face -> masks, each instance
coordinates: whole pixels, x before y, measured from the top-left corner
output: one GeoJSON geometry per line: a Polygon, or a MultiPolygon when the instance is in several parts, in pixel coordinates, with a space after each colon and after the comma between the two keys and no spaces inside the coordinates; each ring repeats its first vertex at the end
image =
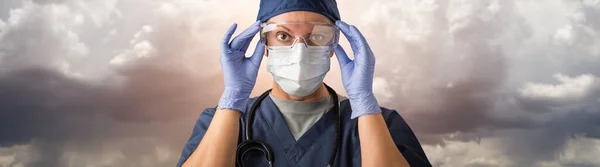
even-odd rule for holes
{"type": "MultiPolygon", "coordinates": [[[[275,30],[270,30],[269,32],[264,34],[267,46],[291,46],[297,37],[303,37],[296,42],[298,43],[303,43],[309,46],[322,46],[332,42],[334,37],[331,26],[314,26],[311,24],[287,24],[285,25],[271,27],[275,30]]],[[[266,23],[302,23],[306,22],[319,23],[326,25],[334,25],[327,17],[317,13],[304,11],[292,11],[275,16],[266,21],[266,23]]],[[[333,56],[333,50],[330,55],[333,56]]],[[[268,52],[264,52],[268,55],[268,52]]]]}

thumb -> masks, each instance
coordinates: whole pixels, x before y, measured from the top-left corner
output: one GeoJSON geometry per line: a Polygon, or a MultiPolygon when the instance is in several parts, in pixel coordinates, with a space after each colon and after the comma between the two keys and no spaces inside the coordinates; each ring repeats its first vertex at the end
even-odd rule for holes
{"type": "Polygon", "coordinates": [[[344,66],[352,61],[347,55],[342,46],[338,44],[334,49],[335,54],[340,66],[340,68],[343,68],[344,66]]]}

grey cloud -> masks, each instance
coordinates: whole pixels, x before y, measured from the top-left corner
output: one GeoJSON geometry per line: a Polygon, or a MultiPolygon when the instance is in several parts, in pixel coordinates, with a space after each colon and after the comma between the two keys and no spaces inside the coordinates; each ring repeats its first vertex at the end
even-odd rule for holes
{"type": "Polygon", "coordinates": [[[5,0],[0,2],[0,20],[6,20],[9,16],[9,12],[11,9],[16,8],[20,6],[22,2],[21,0],[5,0]]]}
{"type": "Polygon", "coordinates": [[[32,2],[44,5],[44,4],[59,3],[63,3],[69,1],[67,0],[31,0],[32,2]]]}
{"type": "Polygon", "coordinates": [[[25,3],[25,7],[18,12],[14,12],[0,35],[0,70],[16,69],[29,66],[40,66],[54,68],[60,68],[65,65],[69,65],[72,61],[76,61],[79,57],[87,55],[89,51],[88,47],[79,41],[78,36],[75,32],[75,30],[67,29],[56,28],[56,26],[72,27],[76,29],[80,24],[77,20],[70,17],[71,11],[66,7],[55,6],[45,7],[29,3],[25,3]]]}
{"type": "MultiPolygon", "coordinates": [[[[587,137],[596,138],[600,109],[597,91],[600,85],[593,85],[584,96],[573,99],[523,97],[518,91],[530,78],[547,78],[559,72],[574,77],[584,74],[598,75],[599,60],[594,55],[592,46],[597,43],[596,29],[573,29],[573,34],[587,34],[575,39],[577,43],[570,45],[553,43],[546,38],[544,42],[534,38],[540,25],[530,23],[519,10],[529,10],[518,6],[521,1],[433,1],[419,3],[416,11],[413,6],[388,6],[380,11],[389,11],[378,16],[374,24],[393,24],[388,26],[377,26],[369,25],[364,27],[379,27],[372,32],[392,32],[403,28],[404,24],[419,24],[404,32],[373,43],[395,48],[376,52],[386,60],[380,65],[388,68],[379,68],[378,73],[392,84],[391,90],[395,96],[391,99],[390,108],[397,108],[415,130],[419,138],[428,144],[446,146],[447,141],[478,142],[500,137],[505,138],[493,148],[503,150],[512,154],[502,155],[511,161],[503,163],[512,166],[537,166],[540,162],[553,161],[564,148],[567,141],[580,134],[587,134],[587,137]],[[529,73],[548,60],[560,60],[541,73],[529,73]],[[525,66],[519,63],[530,58],[536,60],[525,66]],[[520,78],[521,73],[527,73],[524,78],[520,78]],[[428,33],[410,34],[423,31],[428,33]],[[407,61],[415,64],[403,63],[407,61]],[[396,17],[399,13],[405,14],[396,17]]],[[[574,10],[583,10],[587,19],[594,20],[594,8],[588,6],[574,10]]],[[[593,21],[583,23],[574,21],[573,24],[591,28],[595,26],[593,21]]],[[[554,84],[555,80],[541,80],[542,83],[554,84]]],[[[457,164],[438,164],[442,166],[461,166],[457,164]]]]}
{"type": "MultiPolygon", "coordinates": [[[[103,166],[170,166],[174,164],[198,114],[203,108],[215,106],[222,88],[218,59],[218,41],[231,20],[211,16],[219,10],[215,1],[200,1],[195,4],[188,4],[139,1],[119,1],[113,11],[95,11],[77,8],[65,0],[51,1],[46,0],[33,3],[21,14],[25,20],[15,25],[7,24],[0,39],[0,148],[26,144],[27,148],[16,154],[14,163],[29,166],[66,166],[70,152],[78,153],[72,161],[76,166],[98,162],[89,158],[100,155],[115,162],[103,166]],[[145,42],[154,50],[143,56],[137,56],[136,45],[145,42]],[[110,65],[110,60],[120,56],[130,58],[122,64],[110,65]],[[48,8],[48,3],[60,3],[66,5],[58,8],[48,8]],[[135,35],[145,25],[153,30],[135,35]],[[142,164],[142,159],[155,159],[155,164],[142,164]],[[50,27],[58,25],[65,27],[57,31],[50,27]],[[114,28],[117,35],[105,37],[114,28]],[[83,21],[75,19],[76,14],[82,14],[83,21]],[[104,75],[97,75],[89,71],[103,71],[104,75]],[[158,147],[165,147],[163,153],[156,153],[158,147]],[[188,7],[199,6],[196,12],[188,7]],[[169,156],[157,156],[164,153],[174,154],[169,156]]],[[[424,144],[446,150],[454,150],[454,142],[475,142],[481,147],[489,147],[488,152],[506,152],[499,155],[491,154],[494,161],[476,161],[474,154],[448,152],[436,161],[439,166],[536,166],[539,162],[554,161],[567,142],[575,136],[599,139],[600,85],[588,90],[586,95],[575,98],[537,98],[520,95],[518,89],[528,82],[556,85],[552,75],[559,73],[574,77],[584,74],[600,75],[600,61],[591,48],[600,41],[594,33],[600,32],[597,4],[564,7],[566,11],[582,14],[587,20],[583,22],[569,15],[556,14],[567,17],[565,24],[572,25],[571,38],[560,38],[554,33],[540,35],[539,29],[548,25],[531,23],[531,18],[520,10],[529,10],[518,4],[525,1],[497,0],[474,0],[470,1],[379,1],[373,2],[353,1],[340,3],[343,14],[349,23],[356,24],[366,36],[378,59],[377,75],[388,81],[393,97],[383,106],[399,110],[424,144]],[[444,158],[474,160],[461,164],[444,161],[444,158]],[[365,13],[361,13],[368,4],[375,4],[365,13]],[[357,14],[374,15],[370,17],[350,17],[357,14]]],[[[594,166],[589,162],[558,162],[560,166],[594,166]]],[[[249,14],[241,10],[233,16],[249,14]]],[[[541,11],[553,14],[562,10],[541,11]]]]}
{"type": "MultiPolygon", "coordinates": [[[[172,76],[170,81],[183,84],[162,84],[158,81],[143,79],[136,79],[126,84],[124,89],[97,86],[68,78],[59,73],[42,69],[28,69],[5,74],[0,77],[0,110],[3,115],[0,119],[0,134],[3,134],[0,140],[0,146],[4,147],[16,145],[25,145],[33,142],[34,152],[40,159],[23,158],[30,161],[30,166],[62,166],[63,161],[59,161],[62,154],[68,151],[65,146],[78,146],[74,150],[82,153],[100,149],[102,142],[132,138],[150,138],[157,141],[150,143],[139,143],[134,140],[128,141],[129,145],[137,148],[130,151],[127,156],[133,158],[141,156],[147,156],[148,152],[140,149],[155,149],[149,146],[155,145],[166,144],[171,152],[177,152],[186,136],[179,134],[190,131],[196,117],[187,117],[191,115],[196,115],[204,108],[213,104],[205,101],[196,96],[191,96],[186,93],[194,91],[184,87],[195,87],[194,83],[178,80],[178,76],[172,76]],[[140,86],[138,82],[147,82],[140,86]],[[88,151],[88,147],[95,148],[88,151]],[[163,136],[175,136],[167,138],[163,136]]],[[[139,162],[131,161],[125,161],[133,166],[139,162]]],[[[171,164],[176,159],[170,159],[171,164]]],[[[154,72],[155,76],[162,76],[154,72]]]]}
{"type": "MultiPolygon", "coordinates": [[[[412,124],[417,131],[423,133],[449,133],[457,131],[469,131],[483,126],[495,120],[486,112],[494,108],[494,102],[501,98],[497,93],[503,91],[508,75],[509,61],[507,54],[512,54],[509,50],[513,45],[504,44],[528,38],[528,25],[515,13],[512,1],[474,1],[467,3],[461,3],[457,1],[441,1],[435,3],[436,8],[421,14],[428,17],[415,16],[414,24],[420,23],[429,25],[430,33],[419,36],[419,40],[409,41],[399,34],[379,43],[386,43],[391,47],[400,48],[403,52],[397,53],[385,49],[390,53],[378,53],[385,55],[398,55],[398,57],[389,56],[384,58],[390,59],[380,65],[387,67],[398,66],[390,63],[403,62],[401,58],[418,61],[417,64],[400,64],[406,67],[412,67],[418,69],[406,75],[424,76],[414,80],[410,80],[392,69],[379,69],[379,74],[388,78],[397,87],[391,87],[397,96],[392,101],[403,102],[391,107],[408,113],[403,114],[410,120],[415,120],[412,124]],[[420,103],[432,103],[428,106],[416,106],[420,103]],[[513,36],[517,39],[505,39],[505,36],[513,36]],[[495,5],[499,6],[498,9],[490,9],[495,5]],[[517,27],[518,31],[513,31],[512,27],[517,27]],[[403,45],[397,46],[390,46],[399,43],[403,45]],[[416,49],[411,46],[424,47],[416,49]]],[[[399,20],[392,22],[413,21],[409,18],[401,17],[383,17],[382,20],[399,20]]],[[[391,25],[389,31],[402,25],[391,25]]],[[[410,10],[410,6],[398,10],[410,10]]]]}
{"type": "MultiPolygon", "coordinates": [[[[23,7],[21,14],[13,16],[22,18],[18,24],[9,24],[0,34],[0,135],[0,147],[10,147],[23,144],[29,148],[16,154],[4,154],[0,156],[13,156],[14,160],[9,164],[39,167],[99,165],[98,166],[168,166],[176,163],[180,151],[200,112],[205,108],[214,106],[222,88],[222,78],[215,73],[205,70],[213,67],[214,63],[207,61],[196,63],[196,58],[205,55],[206,47],[204,43],[190,40],[200,40],[199,36],[194,36],[196,25],[185,20],[168,20],[174,18],[166,18],[153,25],[157,34],[150,34],[139,37],[150,42],[159,51],[150,57],[120,66],[110,66],[107,61],[89,55],[96,55],[89,52],[75,52],[82,46],[92,51],[103,46],[88,46],[79,39],[79,34],[88,32],[81,23],[70,14],[81,12],[75,6],[57,6],[30,3],[23,7]],[[91,62],[98,68],[109,68],[107,75],[89,76],[85,68],[91,62]],[[177,33],[173,36],[173,31],[189,33],[177,33]],[[108,161],[112,164],[99,164],[108,161]],[[171,24],[178,22],[183,24],[171,24]]],[[[112,56],[117,56],[123,46],[112,48],[112,56]]],[[[131,40],[132,36],[122,39],[131,40]]]]}
{"type": "MultiPolygon", "coordinates": [[[[45,136],[49,138],[59,137],[64,135],[64,130],[71,126],[55,118],[58,117],[67,117],[66,120],[76,118],[78,114],[86,114],[83,113],[93,100],[89,98],[94,96],[85,96],[92,92],[88,86],[71,80],[65,79],[62,75],[42,70],[28,70],[10,74],[6,74],[2,75],[0,90],[1,94],[0,107],[3,115],[1,123],[3,128],[1,134],[12,134],[4,136],[1,143],[9,146],[13,144],[26,144],[31,139],[35,137],[45,136]],[[56,115],[57,111],[66,113],[60,116],[56,115]],[[61,111],[65,109],[69,110],[61,111]]],[[[78,126],[74,126],[73,128],[78,128],[78,126]]]]}

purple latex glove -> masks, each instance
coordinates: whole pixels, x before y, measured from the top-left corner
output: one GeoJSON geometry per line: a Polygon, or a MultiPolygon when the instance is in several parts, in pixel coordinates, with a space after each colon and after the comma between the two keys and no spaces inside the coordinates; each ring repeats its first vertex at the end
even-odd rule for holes
{"type": "Polygon", "coordinates": [[[222,41],[220,60],[224,78],[224,91],[220,99],[217,109],[230,109],[242,112],[242,113],[246,111],[247,102],[250,94],[255,85],[258,72],[264,53],[264,45],[259,42],[258,43],[252,56],[248,58],[245,57],[245,53],[248,48],[250,43],[254,37],[259,31],[260,27],[260,21],[258,21],[252,25],[229,42],[237,27],[237,24],[233,24],[226,33],[222,41]]]}
{"type": "Polygon", "coordinates": [[[353,119],[364,115],[382,113],[381,109],[373,93],[373,84],[375,61],[374,55],[365,39],[357,28],[342,21],[337,21],[336,24],[347,39],[348,39],[354,54],[354,60],[351,60],[347,55],[343,48],[339,45],[336,46],[334,50],[337,58],[340,65],[342,77],[342,81],[349,98],[352,110],[351,117],[353,119]]]}

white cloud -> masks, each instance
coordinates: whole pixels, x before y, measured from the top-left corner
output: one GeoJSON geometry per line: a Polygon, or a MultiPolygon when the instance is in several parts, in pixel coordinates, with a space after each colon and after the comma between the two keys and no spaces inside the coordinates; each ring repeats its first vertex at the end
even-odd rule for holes
{"type": "Polygon", "coordinates": [[[423,147],[430,159],[433,166],[442,167],[457,167],[480,166],[501,167],[508,166],[509,161],[503,154],[502,150],[498,148],[496,139],[485,139],[479,142],[469,141],[446,141],[444,145],[427,145],[423,147]]]}
{"type": "Polygon", "coordinates": [[[113,30],[109,31],[109,35],[111,35],[112,36],[117,34],[117,30],[115,29],[111,29],[113,30]]]}
{"type": "MultiPolygon", "coordinates": [[[[480,142],[468,141],[446,140],[444,145],[426,145],[422,148],[427,152],[433,166],[446,167],[457,167],[462,166],[466,167],[475,166],[501,167],[518,166],[547,167],[576,166],[599,166],[600,162],[597,158],[600,153],[600,140],[591,138],[579,137],[569,138],[566,143],[565,147],[561,147],[556,153],[551,156],[555,158],[545,160],[533,159],[525,157],[520,157],[524,163],[512,160],[517,156],[518,152],[526,152],[535,154],[535,150],[527,150],[530,149],[536,149],[527,145],[528,141],[528,137],[520,136],[525,138],[519,139],[503,136],[491,137],[482,139],[480,142]],[[511,143],[518,145],[516,146],[506,146],[511,143]]],[[[508,135],[515,132],[505,131],[497,134],[508,135]]],[[[522,132],[527,133],[526,131],[520,131],[522,132]]],[[[524,134],[531,136],[531,134],[524,134]]],[[[534,132],[533,134],[539,135],[534,132]]]]}
{"type": "Polygon", "coordinates": [[[149,41],[144,40],[133,44],[133,48],[130,50],[125,51],[125,53],[122,53],[110,60],[109,64],[118,66],[122,66],[126,65],[131,62],[140,59],[149,57],[153,54],[155,54],[155,49],[154,49],[149,41]]]}
{"type": "Polygon", "coordinates": [[[81,10],[87,17],[91,18],[92,23],[96,26],[100,27],[111,23],[115,17],[120,17],[121,11],[117,7],[117,3],[120,1],[114,0],[101,0],[83,1],[75,0],[73,1],[68,1],[68,4],[74,8],[81,10]]]}
{"type": "Polygon", "coordinates": [[[600,155],[600,139],[596,139],[581,137],[576,137],[569,140],[565,148],[561,153],[557,161],[561,162],[564,165],[568,164],[575,165],[600,166],[600,159],[598,159],[598,155],[600,155]]]}
{"type": "Polygon", "coordinates": [[[583,97],[585,97],[587,93],[591,93],[598,85],[598,78],[590,74],[586,74],[575,77],[571,77],[560,74],[556,74],[552,76],[562,83],[556,85],[535,83],[527,83],[520,91],[523,96],[531,98],[554,98],[577,99],[583,97]]]}
{"type": "Polygon", "coordinates": [[[30,145],[12,145],[14,146],[4,147],[0,147],[0,164],[4,164],[8,167],[22,167],[26,166],[27,163],[31,162],[34,157],[35,156],[31,154],[31,149],[32,149],[30,145]],[[29,158],[25,157],[29,156],[29,158]]]}
{"type": "Polygon", "coordinates": [[[349,12],[367,8],[365,12],[358,12],[362,17],[347,18],[347,22],[358,25],[378,57],[378,73],[389,85],[387,92],[394,97],[386,100],[402,102],[388,107],[398,109],[416,131],[429,140],[431,135],[442,139],[445,135],[462,132],[474,133],[476,137],[468,137],[458,143],[450,140],[442,141],[446,146],[427,145],[425,150],[438,165],[455,166],[553,166],[564,166],[553,162],[552,154],[560,152],[565,140],[565,134],[581,132],[593,127],[591,122],[579,120],[584,115],[598,112],[598,79],[600,63],[593,55],[598,48],[596,32],[599,27],[590,20],[593,12],[600,12],[597,3],[583,2],[596,5],[592,10],[569,4],[581,2],[555,0],[547,1],[475,0],[431,1],[381,1],[360,4],[351,2],[349,12]],[[513,149],[511,153],[499,151],[506,147],[503,143],[514,143],[532,146],[530,153],[513,149]],[[477,129],[518,129],[519,133],[481,133],[477,129]],[[529,141],[539,139],[526,134],[537,134],[556,139],[547,143],[529,141]],[[549,125],[565,127],[552,132],[546,132],[535,128],[549,125]],[[553,84],[546,76],[555,74],[559,83],[553,84]],[[527,139],[517,140],[520,136],[527,136],[527,139]],[[502,137],[515,140],[497,139],[502,137]],[[529,162],[522,160],[529,158],[529,162]]]}
{"type": "MultiPolygon", "coordinates": [[[[423,146],[434,166],[564,166],[568,164],[598,165],[597,139],[589,138],[568,139],[567,134],[587,132],[591,122],[581,118],[598,111],[598,81],[600,74],[600,23],[596,17],[600,10],[600,0],[568,1],[560,0],[538,1],[504,0],[389,0],[365,1],[339,1],[343,20],[358,27],[367,38],[378,59],[374,90],[383,106],[401,111],[416,132],[445,142],[423,146]],[[515,128],[519,133],[488,132],[480,133],[478,129],[501,130],[515,128]],[[536,133],[545,126],[556,126],[553,133],[536,133]],[[504,143],[523,147],[530,146],[528,151],[517,151],[504,143]],[[536,145],[547,139],[557,139],[542,146],[536,145]],[[548,155],[560,152],[558,158],[548,155]],[[551,74],[558,83],[548,79],[551,74]],[[525,163],[519,156],[530,161],[525,163]]],[[[215,82],[221,72],[218,61],[220,39],[231,23],[239,23],[237,34],[254,21],[259,0],[249,1],[130,0],[126,1],[108,0],[62,0],[43,3],[25,1],[21,7],[11,10],[9,19],[0,22],[0,70],[43,67],[53,69],[71,78],[101,78],[92,84],[106,84],[104,72],[109,78],[116,75],[137,79],[136,70],[149,68],[152,75],[166,70],[168,75],[181,74],[185,77],[198,78],[201,88],[216,89],[205,84],[215,82]],[[131,73],[120,73],[119,69],[131,70],[131,73]]],[[[105,143],[105,148],[80,149],[73,143],[61,155],[65,164],[76,166],[96,162],[95,166],[138,166],[144,163],[176,161],[179,151],[172,146],[159,146],[141,153],[122,149],[131,142],[116,140],[105,143]],[[139,164],[128,158],[139,154],[136,158],[139,164]]],[[[23,161],[22,166],[34,161],[23,156],[0,156],[0,163],[23,161]]],[[[342,89],[336,69],[327,75],[334,87],[342,89]]],[[[148,83],[142,79],[127,93],[147,95],[136,91],[138,87],[148,83]]],[[[260,78],[262,89],[271,84],[269,78],[260,78]]],[[[132,108],[155,109],[154,105],[145,104],[132,108]]],[[[170,92],[157,90],[159,96],[170,92]]],[[[216,95],[205,95],[213,99],[219,99],[216,95]]],[[[341,43],[351,52],[345,40],[341,43]]],[[[259,76],[268,76],[264,69],[259,76]]],[[[169,85],[157,88],[174,89],[169,85]]],[[[36,150],[24,151],[33,155],[36,150]]],[[[189,131],[177,135],[188,136],[189,131]]]]}
{"type": "Polygon", "coordinates": [[[80,41],[79,30],[83,22],[81,17],[75,12],[68,7],[63,5],[39,5],[25,0],[23,8],[12,10],[7,23],[1,32],[0,39],[0,47],[4,51],[0,53],[0,57],[3,61],[1,66],[12,68],[26,68],[39,66],[54,69],[63,69],[68,66],[89,54],[89,50],[88,46],[80,41]],[[76,15],[74,20],[72,15],[76,15]]]}
{"type": "MultiPolygon", "coordinates": [[[[15,157],[14,154],[15,150],[10,148],[6,148],[0,147],[0,164],[8,164],[14,161],[15,157]]],[[[14,145],[13,147],[15,147],[14,145]]]]}
{"type": "Polygon", "coordinates": [[[384,78],[379,77],[375,77],[373,83],[373,93],[377,96],[378,100],[379,103],[384,104],[389,102],[393,96],[393,94],[391,94],[389,90],[390,90],[389,85],[386,79],[384,78]]]}
{"type": "Polygon", "coordinates": [[[165,145],[154,139],[148,138],[141,138],[129,139],[125,138],[111,141],[102,141],[104,146],[93,150],[81,150],[81,148],[74,147],[66,149],[60,157],[63,161],[64,167],[76,167],[84,165],[87,166],[99,167],[128,166],[162,166],[171,164],[174,159],[178,159],[178,152],[173,152],[174,150],[170,147],[165,145]],[[144,148],[138,148],[138,146],[132,146],[132,143],[143,143],[148,145],[152,145],[152,147],[144,148]],[[126,150],[122,148],[127,148],[132,150],[126,150]]]}
{"type": "Polygon", "coordinates": [[[587,1],[568,1],[564,3],[569,7],[569,12],[564,15],[571,21],[566,26],[556,31],[555,40],[557,43],[561,43],[579,50],[585,51],[585,53],[596,58],[600,56],[600,35],[600,22],[596,19],[600,8],[597,1],[585,0],[587,1]]]}
{"type": "Polygon", "coordinates": [[[571,45],[573,45],[575,41],[574,40],[573,27],[570,25],[566,25],[565,27],[559,28],[556,32],[554,36],[555,40],[564,44],[571,45]]]}
{"type": "MultiPolygon", "coordinates": [[[[154,28],[149,25],[143,25],[139,31],[134,34],[133,39],[129,43],[131,47],[128,49],[117,55],[109,61],[109,64],[116,67],[122,67],[132,65],[133,62],[140,61],[140,59],[148,58],[154,56],[156,56],[157,52],[156,48],[153,45],[149,40],[154,35],[154,28]]],[[[116,32],[116,30],[112,30],[108,33],[116,32]]]]}
{"type": "Polygon", "coordinates": [[[0,21],[0,33],[1,35],[4,28],[6,25],[6,24],[1,18],[0,21]]]}

